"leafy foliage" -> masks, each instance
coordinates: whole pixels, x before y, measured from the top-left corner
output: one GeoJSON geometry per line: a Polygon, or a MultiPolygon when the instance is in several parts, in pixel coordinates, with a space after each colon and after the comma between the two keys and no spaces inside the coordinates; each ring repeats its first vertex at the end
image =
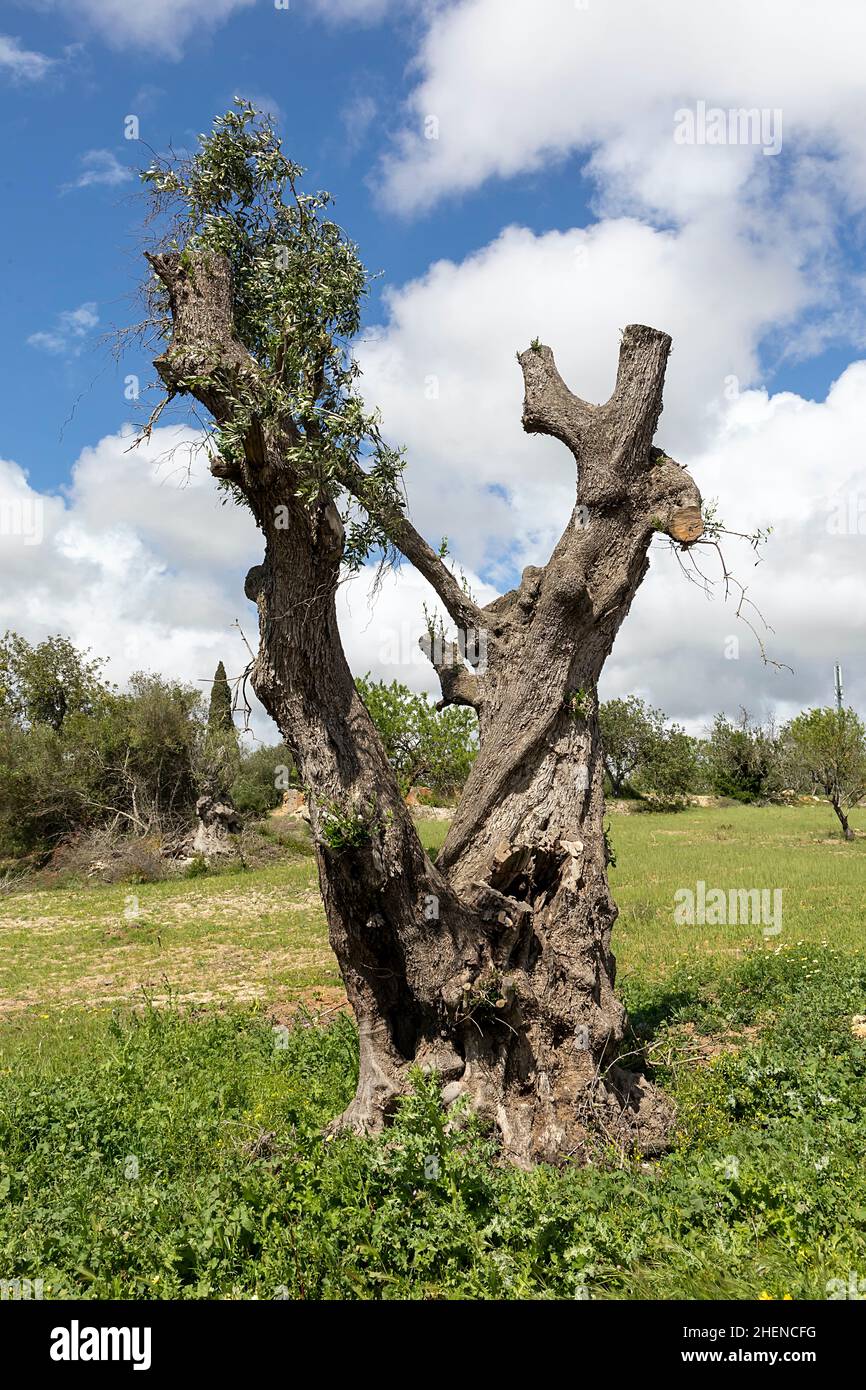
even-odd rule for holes
{"type": "Polygon", "coordinates": [[[320,809],[320,821],[322,838],[327,846],[336,853],[371,843],[380,827],[375,807],[347,808],[332,803],[320,809]]]}
{"type": "Polygon", "coordinates": [[[188,821],[203,787],[233,780],[232,766],[239,762],[236,734],[209,732],[200,693],[195,687],[143,672],[134,673],[124,693],[101,681],[101,662],[90,659],[61,637],[32,647],[15,634],[8,634],[3,644],[5,698],[0,705],[0,855],[46,854],[64,837],[92,827],[111,827],[140,834],[171,829],[188,821]]]}
{"type": "Polygon", "coordinates": [[[614,795],[619,796],[626,790],[630,778],[647,759],[654,743],[662,734],[665,716],[661,711],[648,705],[641,699],[633,695],[623,699],[613,699],[602,703],[598,709],[605,770],[611,782],[614,795]]]}
{"type": "Polygon", "coordinates": [[[0,642],[0,712],[25,726],[45,725],[59,733],[68,715],[93,715],[111,688],[104,681],[101,674],[105,661],[100,659],[91,660],[88,653],[81,653],[62,635],[54,635],[33,646],[16,633],[7,630],[0,642]]]}
{"type": "MultiPolygon", "coordinates": [[[[211,131],[198,137],[198,149],[189,159],[157,160],[142,175],[157,215],[170,217],[161,248],[181,252],[182,264],[194,275],[197,259],[210,254],[226,257],[230,266],[235,332],[258,366],[261,389],[254,402],[242,381],[234,381],[235,410],[215,431],[219,452],[225,460],[241,460],[253,418],[285,439],[285,458],[295,477],[297,495],[310,506],[342,496],[345,468],[365,460],[364,517],[349,506],[345,560],[349,570],[358,568],[373,548],[390,549],[379,518],[401,507],[402,454],[382,441],[377,413],[367,410],[356,387],[360,370],[350,348],[361,324],[361,306],[370,282],[355,245],[327,214],[333,200],[328,192],[307,193],[300,188],[304,170],[285,156],[269,116],[260,115],[250,103],[236,98],[233,108],[215,120],[211,131]]],[[[151,313],[161,336],[170,337],[169,295],[159,279],[150,286],[151,313]]],[[[184,382],[187,391],[208,383],[206,378],[184,382]]]]}
{"type": "Polygon", "coordinates": [[[465,707],[449,706],[439,712],[426,694],[415,694],[399,682],[373,682],[368,675],[355,683],[373,719],[404,795],[417,785],[427,785],[439,798],[449,798],[464,785],[477,751],[477,719],[474,711],[465,707]]]}
{"type": "Polygon", "coordinates": [[[284,793],[295,774],[291,752],[284,742],[274,746],[262,746],[241,754],[237,775],[230,788],[231,799],[240,812],[264,814],[280,805],[284,793]]]}
{"type": "Polygon", "coordinates": [[[210,695],[205,733],[196,748],[195,769],[197,782],[200,792],[220,797],[229,796],[229,789],[240,773],[241,756],[237,731],[234,724],[232,691],[221,660],[216,669],[210,695]]]}
{"type": "Polygon", "coordinates": [[[831,708],[813,708],[794,719],[787,730],[796,760],[829,799],[847,834],[847,820],[844,813],[866,795],[866,728],[856,712],[850,709],[831,708]]]}
{"type": "Polygon", "coordinates": [[[208,715],[208,730],[214,732],[225,732],[234,731],[231,687],[228,682],[224,665],[220,660],[216,669],[210,695],[208,715]]]}
{"type": "Polygon", "coordinates": [[[698,778],[698,745],[696,740],[690,736],[679,725],[673,724],[653,740],[641,769],[639,783],[641,789],[650,791],[656,799],[658,805],[669,807],[682,806],[695,786],[698,778]]]}
{"type": "Polygon", "coordinates": [[[784,755],[783,742],[772,724],[765,726],[754,724],[743,709],[737,723],[728,720],[723,713],[716,716],[707,749],[707,763],[711,788],[716,794],[747,802],[769,799],[782,790],[784,779],[784,755]]]}

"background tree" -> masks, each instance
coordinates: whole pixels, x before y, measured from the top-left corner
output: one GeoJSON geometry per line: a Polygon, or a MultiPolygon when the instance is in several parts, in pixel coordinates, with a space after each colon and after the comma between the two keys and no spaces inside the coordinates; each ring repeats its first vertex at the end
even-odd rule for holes
{"type": "Polygon", "coordinates": [[[233,706],[232,693],[223,662],[219,661],[213,679],[209,704],[208,719],[208,731],[214,733],[233,732],[235,728],[233,716],[233,706]]]}
{"type": "Polygon", "coordinates": [[[241,758],[238,734],[233,717],[233,697],[222,660],[216,669],[212,684],[205,732],[196,749],[195,772],[200,792],[204,795],[227,804],[231,801],[230,788],[240,774],[241,758]]]}
{"type": "Polygon", "coordinates": [[[464,785],[477,751],[477,719],[472,708],[451,706],[438,711],[426,694],[416,694],[399,682],[372,682],[368,676],[355,682],[373,720],[404,795],[418,785],[427,785],[439,798],[449,798],[464,785]]]}
{"type": "Polygon", "coordinates": [[[37,724],[27,729],[10,717],[8,711],[0,711],[0,858],[14,859],[27,854],[43,855],[65,834],[82,823],[87,814],[78,791],[77,772],[63,756],[64,749],[59,734],[47,724],[37,724]]]}
{"type": "Polygon", "coordinates": [[[549,348],[535,340],[518,358],[524,381],[523,428],[558,438],[572,452],[578,471],[575,507],[545,567],[527,567],[517,587],[480,608],[408,519],[400,486],[401,457],[382,442],[377,419],[360,400],[351,346],[367,281],[355,247],[327,215],[328,196],[301,191],[301,169],[286,159],[271,126],[243,102],[216,123],[193,157],[146,171],[157,214],[167,215],[163,241],[149,256],[152,272],[150,325],[165,345],[154,363],[169,395],[192,395],[211,415],[210,471],[253,514],[264,536],[264,560],[247,575],[246,594],[258,607],[260,646],[249,677],[289,745],[307,791],[330,937],[359,1026],[360,1058],[357,1093],[335,1127],[379,1129],[419,1066],[437,1072],[448,1104],[460,1097],[497,1128],[506,1152],[519,1163],[587,1156],[597,1144],[659,1150],[673,1122],[670,1103],[645,1077],[616,1063],[627,1019],[615,992],[611,932],[616,913],[607,884],[602,763],[596,690],[602,667],[648,565],[649,544],[660,531],[686,546],[701,536],[700,494],[686,470],[653,444],[670,344],[667,334],[636,324],[623,330],[615,390],[605,405],[590,405],[567,389],[549,348]],[[429,582],[456,629],[456,638],[427,646],[447,703],[467,705],[478,713],[480,747],[445,843],[434,865],[423,849],[379,735],[352,679],[341,644],[334,602],[342,572],[397,547],[429,582]]]}
{"type": "Polygon", "coordinates": [[[830,708],[812,708],[793,720],[787,730],[795,759],[817,787],[827,796],[838,818],[845,840],[854,840],[854,833],[849,824],[847,813],[866,795],[866,728],[854,710],[830,708]]]}
{"type": "Polygon", "coordinates": [[[708,773],[712,790],[717,794],[745,802],[764,800],[776,795],[782,790],[784,779],[783,743],[771,722],[765,726],[753,723],[744,708],[737,723],[732,722],[722,713],[716,716],[706,751],[708,773]]]}
{"type": "Polygon", "coordinates": [[[198,767],[208,735],[198,689],[145,673],[135,673],[123,694],[103,682],[99,675],[102,665],[61,638],[62,664],[55,662],[55,639],[34,649],[13,633],[3,645],[7,661],[7,686],[13,697],[0,701],[0,854],[12,856],[31,853],[44,858],[62,839],[94,827],[141,835],[184,831],[191,819],[197,794],[198,767]],[[54,677],[59,668],[65,685],[63,719],[57,720],[62,698],[54,677]],[[40,660],[43,646],[49,662],[43,667],[40,660]]]}
{"type": "Polygon", "coordinates": [[[28,725],[43,724],[59,733],[67,714],[91,714],[109,688],[101,676],[104,660],[88,660],[88,653],[79,652],[69,640],[57,634],[34,646],[16,633],[7,631],[0,641],[0,709],[5,709],[11,717],[28,725]]]}
{"type": "Polygon", "coordinates": [[[684,805],[690,793],[696,790],[699,774],[698,741],[691,737],[680,726],[673,724],[654,735],[648,745],[640,767],[639,790],[653,794],[661,807],[677,808],[684,805]]]}
{"type": "Polygon", "coordinates": [[[78,650],[59,634],[33,646],[15,632],[7,632],[0,643],[0,855],[44,854],[64,836],[103,815],[96,805],[103,795],[102,778],[94,767],[93,749],[118,697],[101,675],[104,662],[78,650]]]}
{"type": "Polygon", "coordinates": [[[632,695],[625,698],[617,698],[602,703],[599,708],[599,718],[604,764],[614,796],[621,796],[632,776],[649,755],[653,744],[663,734],[664,716],[661,711],[650,706],[636,696],[632,695]]]}
{"type": "Polygon", "coordinates": [[[285,742],[274,746],[263,746],[241,754],[237,775],[230,788],[231,800],[239,812],[262,815],[280,805],[290,781],[294,781],[295,775],[291,752],[285,742]]]}
{"type": "Polygon", "coordinates": [[[204,740],[201,694],[195,686],[169,680],[151,673],[135,672],[130,679],[128,692],[122,698],[122,729],[110,768],[127,795],[139,823],[149,828],[171,824],[183,819],[187,810],[195,802],[199,780],[196,767],[196,749],[204,740]]]}

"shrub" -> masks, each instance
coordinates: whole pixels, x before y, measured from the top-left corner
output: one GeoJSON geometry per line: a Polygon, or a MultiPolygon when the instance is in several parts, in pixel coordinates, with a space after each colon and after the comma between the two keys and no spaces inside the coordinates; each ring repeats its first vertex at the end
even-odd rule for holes
{"type": "Polygon", "coordinates": [[[272,746],[263,746],[242,754],[237,775],[230,788],[230,792],[233,803],[240,812],[260,816],[281,804],[284,792],[290,784],[297,784],[292,756],[285,742],[272,746]]]}
{"type": "Polygon", "coordinates": [[[716,794],[746,803],[770,799],[782,790],[784,783],[783,760],[783,744],[772,723],[765,725],[753,724],[746,710],[742,710],[737,724],[728,720],[723,712],[716,717],[707,748],[707,760],[711,786],[716,794]]]}
{"type": "Polygon", "coordinates": [[[438,711],[426,694],[415,694],[397,680],[388,684],[372,681],[369,676],[355,682],[377,728],[404,795],[419,783],[427,786],[438,800],[449,800],[464,785],[477,752],[477,715],[467,707],[450,706],[438,711]]]}
{"type": "Polygon", "coordinates": [[[673,725],[655,736],[647,748],[636,784],[645,799],[645,808],[672,810],[680,809],[686,805],[689,792],[694,790],[698,775],[698,761],[697,742],[679,726],[673,725]]]}

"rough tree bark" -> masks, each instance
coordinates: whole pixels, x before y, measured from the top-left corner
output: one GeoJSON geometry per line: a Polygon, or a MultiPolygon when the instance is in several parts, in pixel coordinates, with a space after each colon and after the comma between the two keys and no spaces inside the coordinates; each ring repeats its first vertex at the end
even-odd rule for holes
{"type": "MultiPolygon", "coordinates": [[[[290,745],[307,790],[330,937],[360,1029],[360,1070],[356,1096],[334,1127],[378,1130],[392,1111],[414,1064],[438,1072],[447,1105],[462,1095],[498,1129],[506,1153],[517,1163],[588,1158],[602,1142],[655,1153],[664,1146],[673,1117],[669,1102],[646,1078],[615,1064],[626,1029],[625,1011],[615,995],[611,932],[617,912],[608,887],[603,785],[596,691],[601,669],[647,568],[649,543],[660,530],[686,546],[701,534],[700,495],[686,470],[653,446],[670,340],[663,332],[632,324],[623,333],[615,391],[606,405],[588,405],[565,387],[549,348],[535,345],[518,357],[524,378],[523,429],[556,437],[573,453],[578,475],[575,508],[546,566],[526,568],[518,588],[478,608],[403,514],[391,519],[390,538],[429,581],[462,635],[457,644],[428,641],[427,650],[440,676],[444,702],[466,703],[479,711],[480,751],[446,841],[435,865],[425,853],[344,657],[334,608],[345,535],[336,506],[325,498],[312,510],[298,501],[285,454],[294,430],[253,419],[241,464],[214,458],[211,471],[242,489],[264,535],[265,558],[247,577],[246,594],[258,607],[260,640],[251,683],[290,745]]],[[[167,254],[150,260],[169,291],[173,322],[172,342],[155,364],[170,392],[193,391],[219,422],[229,417],[239,392],[255,401],[259,370],[233,332],[228,270],[217,257],[188,261],[167,254]],[[187,383],[208,374],[207,389],[187,383]]],[[[358,465],[345,471],[344,486],[363,503],[366,474],[358,465]]]]}

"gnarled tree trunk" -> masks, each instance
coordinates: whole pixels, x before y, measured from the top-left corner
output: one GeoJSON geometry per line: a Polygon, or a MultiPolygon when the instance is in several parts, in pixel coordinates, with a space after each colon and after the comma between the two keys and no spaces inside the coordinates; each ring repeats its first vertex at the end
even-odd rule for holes
{"type": "MultiPolygon", "coordinates": [[[[291,436],[254,421],[241,465],[214,460],[211,471],[241,487],[265,536],[265,558],[247,577],[246,593],[258,606],[261,645],[252,671],[253,687],[290,745],[309,799],[322,890],[333,946],[360,1029],[360,1073],[356,1096],[336,1125],[376,1131],[392,1111],[413,1063],[438,1072],[447,1104],[462,1095],[498,1129],[506,1152],[518,1163],[589,1156],[599,1140],[655,1153],[664,1145],[673,1118],[668,1101],[648,1080],[614,1063],[627,1021],[615,993],[611,932],[617,912],[608,887],[602,764],[597,717],[596,682],[648,564],[648,547],[657,530],[687,545],[701,534],[700,496],[688,473],[653,445],[670,338],[645,326],[624,331],[615,393],[605,405],[590,406],[567,390],[548,347],[534,346],[519,357],[525,384],[524,429],[560,438],[576,458],[578,481],[575,508],[546,567],[526,569],[518,588],[478,608],[402,513],[389,522],[391,538],[432,584],[458,628],[459,643],[427,643],[447,702],[466,703],[479,711],[480,750],[447,839],[435,865],[423,850],[370,717],[356,692],[339,637],[334,603],[345,536],[336,506],[325,498],[313,509],[298,500],[284,453],[291,436]]],[[[230,413],[238,390],[255,399],[258,367],[233,335],[227,268],[214,257],[190,267],[170,255],[151,259],[170,292],[175,336],[156,366],[171,391],[193,390],[219,421],[230,413]],[[208,363],[208,390],[188,386],[208,363]]],[[[366,474],[357,464],[341,481],[363,504],[366,474]]]]}

